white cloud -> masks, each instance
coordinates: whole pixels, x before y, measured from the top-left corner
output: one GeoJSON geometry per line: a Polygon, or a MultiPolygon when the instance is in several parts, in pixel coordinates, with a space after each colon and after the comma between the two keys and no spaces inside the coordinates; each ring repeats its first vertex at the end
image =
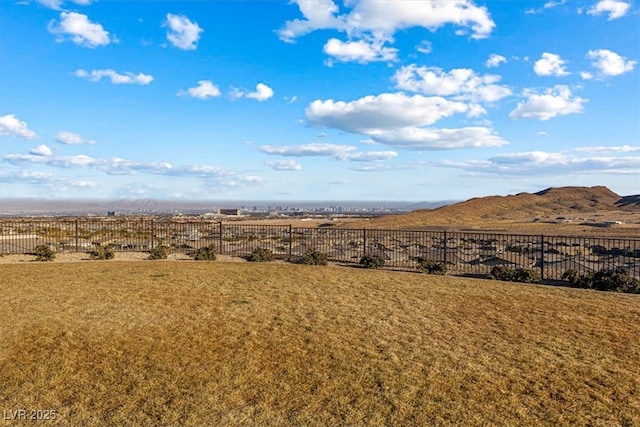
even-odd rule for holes
{"type": "Polygon", "coordinates": [[[501,63],[505,63],[507,62],[507,58],[503,56],[498,54],[492,53],[486,62],[486,67],[490,68],[494,67],[498,67],[501,63]]]}
{"type": "Polygon", "coordinates": [[[487,38],[495,26],[486,7],[478,7],[470,0],[401,0],[389,1],[365,0],[345,2],[345,7],[352,7],[349,13],[338,15],[339,8],[332,0],[293,0],[298,6],[304,18],[288,21],[277,33],[282,40],[290,42],[298,37],[320,29],[333,29],[343,31],[353,35],[372,34],[376,33],[391,36],[398,30],[416,27],[421,27],[434,31],[445,25],[451,24],[472,32],[471,38],[487,38]]]}
{"type": "Polygon", "coordinates": [[[429,41],[423,40],[425,41],[421,41],[416,47],[416,50],[421,53],[426,54],[427,54],[431,53],[433,49],[432,45],[433,44],[429,41]]]}
{"type": "Polygon", "coordinates": [[[404,66],[397,70],[393,77],[397,88],[429,95],[454,96],[454,100],[467,100],[477,102],[494,102],[513,94],[508,87],[496,84],[502,79],[497,75],[477,75],[472,69],[454,69],[448,72],[436,67],[419,67],[413,64],[404,66]]]}
{"type": "Polygon", "coordinates": [[[200,99],[205,99],[213,97],[218,97],[221,93],[217,86],[214,85],[211,81],[207,80],[198,80],[198,86],[189,88],[185,91],[182,90],[177,93],[178,96],[187,96],[200,99]]]}
{"type": "Polygon", "coordinates": [[[608,20],[612,20],[620,18],[626,15],[630,7],[630,3],[624,1],[614,0],[601,0],[586,11],[588,15],[599,15],[603,14],[608,13],[608,20]]]}
{"type": "Polygon", "coordinates": [[[583,71],[584,72],[580,72],[580,75],[583,80],[590,80],[594,77],[592,73],[583,71]]]}
{"type": "Polygon", "coordinates": [[[565,68],[565,61],[561,59],[560,55],[544,52],[539,60],[534,63],[534,71],[537,75],[542,76],[555,76],[559,77],[569,75],[565,68]]]}
{"type": "Polygon", "coordinates": [[[92,140],[85,140],[81,135],[67,131],[59,131],[56,136],[56,141],[60,143],[68,145],[91,144],[95,144],[96,142],[92,140]]]}
{"type": "Polygon", "coordinates": [[[59,24],[54,21],[49,23],[48,28],[49,32],[59,36],[58,41],[64,41],[67,36],[72,42],[78,45],[91,48],[108,45],[111,41],[109,37],[109,32],[105,31],[101,24],[91,22],[86,15],[74,12],[61,12],[59,24]]]}
{"type": "Polygon", "coordinates": [[[305,113],[307,119],[311,125],[333,128],[354,133],[366,133],[381,129],[391,129],[402,127],[430,125],[441,119],[457,113],[466,113],[469,109],[467,104],[448,100],[441,97],[427,97],[420,95],[407,96],[403,93],[385,93],[375,96],[366,96],[357,100],[348,102],[330,100],[315,100],[306,108],[305,113]]]}
{"type": "Polygon", "coordinates": [[[165,25],[170,29],[167,32],[167,39],[177,48],[184,50],[195,50],[201,34],[204,30],[195,22],[191,21],[185,16],[168,13],[166,17],[165,25]]]}
{"type": "Polygon", "coordinates": [[[334,58],[340,62],[353,62],[364,63],[380,61],[385,62],[391,62],[397,60],[397,49],[384,46],[385,40],[377,40],[367,41],[363,40],[343,42],[335,38],[330,38],[322,49],[328,55],[334,58]]]}
{"type": "Polygon", "coordinates": [[[33,139],[37,138],[37,134],[33,131],[28,128],[27,123],[19,119],[13,114],[8,114],[10,115],[0,116],[0,135],[12,135],[21,137],[27,139],[33,139]]]}
{"type": "Polygon", "coordinates": [[[89,181],[81,181],[49,173],[40,172],[34,171],[23,170],[5,174],[0,174],[3,182],[20,183],[24,183],[42,186],[59,191],[68,187],[77,188],[85,188],[90,189],[96,187],[96,183],[89,181]]]}
{"type": "Polygon", "coordinates": [[[358,161],[365,162],[386,160],[396,157],[397,153],[393,151],[374,151],[358,152],[357,147],[352,146],[324,143],[311,143],[309,144],[290,146],[275,146],[265,145],[260,147],[261,152],[271,155],[275,155],[297,157],[331,157],[337,160],[348,161],[358,161]]]}
{"type": "MultiPolygon", "coordinates": [[[[62,5],[65,1],[66,0],[37,0],[37,2],[43,5],[48,8],[56,10],[60,10],[62,5]]],[[[72,0],[72,2],[78,5],[87,5],[91,4],[92,0],[72,0]]]]}
{"type": "Polygon", "coordinates": [[[557,1],[551,0],[545,3],[543,7],[544,9],[548,9],[563,5],[564,4],[568,1],[566,0],[561,0],[557,1]]]}
{"type": "Polygon", "coordinates": [[[246,98],[253,99],[257,100],[261,102],[265,101],[271,98],[274,94],[273,89],[263,83],[258,83],[254,92],[249,92],[236,88],[232,88],[230,95],[232,99],[246,98]]]}
{"type": "Polygon", "coordinates": [[[287,160],[273,161],[269,161],[265,162],[265,164],[275,170],[280,171],[298,171],[302,170],[302,166],[293,159],[285,159],[287,160]]]}
{"type": "Polygon", "coordinates": [[[106,77],[110,79],[113,84],[130,84],[147,85],[153,81],[153,76],[140,73],[136,74],[131,72],[119,73],[111,69],[105,69],[93,70],[89,72],[82,69],[80,69],[75,72],[76,77],[84,78],[92,82],[97,82],[106,77]]]}
{"type": "Polygon", "coordinates": [[[606,49],[601,49],[599,50],[592,50],[588,51],[587,56],[588,58],[593,60],[592,65],[599,70],[600,75],[608,77],[617,76],[632,71],[637,61],[632,60],[628,60],[616,53],[606,49]]]}
{"type": "Polygon", "coordinates": [[[458,161],[445,160],[434,162],[434,166],[453,168],[464,170],[480,177],[519,176],[539,176],[543,177],[556,176],[604,174],[621,175],[635,175],[640,174],[640,157],[582,157],[558,153],[538,151],[531,152],[507,153],[484,160],[458,161]]]}
{"type": "Polygon", "coordinates": [[[40,145],[30,150],[29,153],[34,155],[41,156],[49,156],[53,155],[51,149],[47,146],[43,144],[40,145]]]}
{"type": "Polygon", "coordinates": [[[620,146],[602,146],[580,147],[572,149],[573,152],[594,153],[623,153],[640,152],[640,146],[635,146],[624,145],[620,146]]]}
{"type": "Polygon", "coordinates": [[[371,134],[372,139],[377,142],[389,145],[415,150],[444,150],[468,148],[494,147],[507,144],[509,143],[498,136],[493,130],[485,127],[471,127],[456,129],[443,129],[427,128],[409,127],[395,130],[378,131],[371,134]]]}
{"type": "Polygon", "coordinates": [[[546,89],[543,93],[537,93],[530,89],[525,89],[524,94],[526,101],[518,103],[517,107],[508,115],[512,119],[520,119],[531,118],[545,121],[554,117],[582,112],[584,103],[589,101],[579,97],[574,97],[568,87],[563,85],[557,85],[553,88],[546,89]]]}

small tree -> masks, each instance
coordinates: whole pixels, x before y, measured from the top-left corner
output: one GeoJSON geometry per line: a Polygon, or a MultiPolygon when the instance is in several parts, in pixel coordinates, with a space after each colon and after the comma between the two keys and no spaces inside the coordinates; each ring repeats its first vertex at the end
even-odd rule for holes
{"type": "Polygon", "coordinates": [[[253,262],[271,262],[275,260],[275,256],[271,250],[263,248],[255,248],[252,252],[247,258],[248,261],[253,262]]]}
{"type": "Polygon", "coordinates": [[[326,266],[328,263],[328,254],[314,250],[309,250],[299,257],[298,263],[308,265],[321,265],[326,266]]]}
{"type": "Polygon", "coordinates": [[[93,248],[89,255],[92,260],[107,260],[115,258],[115,251],[110,247],[106,245],[98,245],[93,248]]]}
{"type": "Polygon", "coordinates": [[[40,244],[35,247],[32,254],[36,255],[36,261],[46,261],[51,262],[56,256],[53,250],[50,246],[44,244],[40,244]]]}
{"type": "Polygon", "coordinates": [[[206,247],[198,248],[192,255],[194,260],[203,260],[212,261],[216,259],[215,249],[215,245],[212,244],[206,247]]]}
{"type": "Polygon", "coordinates": [[[149,250],[149,258],[150,260],[154,260],[167,259],[168,255],[168,249],[170,249],[166,246],[162,246],[161,244],[161,246],[157,246],[149,250]]]}
{"type": "Polygon", "coordinates": [[[369,269],[377,269],[384,266],[385,260],[381,256],[377,255],[364,255],[360,260],[359,264],[363,267],[369,269]]]}
{"type": "Polygon", "coordinates": [[[428,259],[420,258],[417,266],[418,270],[425,272],[429,274],[436,274],[443,275],[447,273],[447,267],[445,263],[432,260],[428,259]]]}

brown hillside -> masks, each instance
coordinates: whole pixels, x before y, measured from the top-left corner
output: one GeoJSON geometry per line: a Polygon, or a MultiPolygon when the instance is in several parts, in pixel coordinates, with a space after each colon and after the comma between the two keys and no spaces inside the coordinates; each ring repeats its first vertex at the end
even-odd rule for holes
{"type": "Polygon", "coordinates": [[[594,187],[571,187],[551,188],[535,193],[520,193],[515,195],[474,198],[466,201],[432,210],[418,210],[402,215],[386,216],[355,223],[350,223],[348,227],[387,228],[421,228],[433,226],[465,226],[469,227],[500,226],[515,222],[525,222],[531,224],[537,220],[555,221],[559,217],[584,217],[599,212],[634,212],[640,210],[636,203],[619,204],[624,198],[603,186],[594,187]]]}

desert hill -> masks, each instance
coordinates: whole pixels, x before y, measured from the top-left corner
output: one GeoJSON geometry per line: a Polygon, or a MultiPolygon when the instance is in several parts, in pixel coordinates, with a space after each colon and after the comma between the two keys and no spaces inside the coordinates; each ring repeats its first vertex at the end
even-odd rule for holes
{"type": "Polygon", "coordinates": [[[481,227],[485,225],[493,227],[516,223],[534,224],[538,222],[554,223],[562,220],[583,222],[591,220],[594,224],[609,221],[618,221],[617,215],[626,217],[630,215],[640,218],[640,196],[622,197],[604,186],[593,187],[569,187],[551,188],[535,193],[521,193],[514,195],[481,197],[431,210],[417,210],[406,214],[386,216],[349,224],[350,227],[384,228],[400,229],[421,228],[433,226],[452,226],[481,227]]]}

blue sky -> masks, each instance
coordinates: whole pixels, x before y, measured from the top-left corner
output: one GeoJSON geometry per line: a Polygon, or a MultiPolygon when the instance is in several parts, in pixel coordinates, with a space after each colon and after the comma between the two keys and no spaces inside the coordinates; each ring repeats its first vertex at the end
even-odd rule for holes
{"type": "Polygon", "coordinates": [[[445,200],[540,190],[550,186],[605,185],[622,195],[640,193],[640,25],[638,4],[630,0],[475,1],[467,0],[379,0],[215,1],[3,0],[0,6],[0,198],[28,197],[57,199],[140,198],[199,200],[445,200]]]}

